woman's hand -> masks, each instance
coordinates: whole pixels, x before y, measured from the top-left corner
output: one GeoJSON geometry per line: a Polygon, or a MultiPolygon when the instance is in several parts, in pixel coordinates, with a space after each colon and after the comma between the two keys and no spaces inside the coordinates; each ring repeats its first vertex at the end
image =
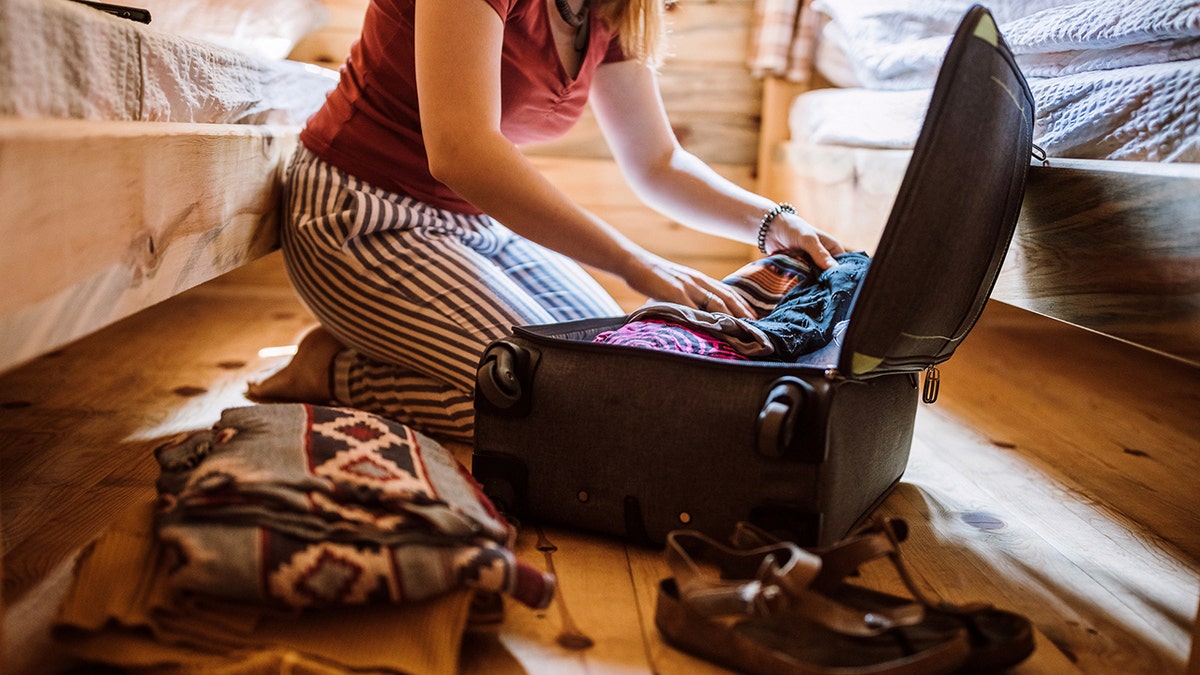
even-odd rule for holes
{"type": "Polygon", "coordinates": [[[798,215],[785,212],[780,214],[769,224],[765,247],[769,254],[803,251],[822,269],[826,269],[837,264],[833,257],[846,251],[839,242],[830,235],[816,228],[798,215]]]}
{"type": "Polygon", "coordinates": [[[626,282],[635,290],[659,301],[675,303],[705,311],[725,313],[739,318],[752,319],[757,317],[751,307],[732,287],[691,268],[677,264],[647,252],[639,256],[634,271],[625,276],[626,282]]]}

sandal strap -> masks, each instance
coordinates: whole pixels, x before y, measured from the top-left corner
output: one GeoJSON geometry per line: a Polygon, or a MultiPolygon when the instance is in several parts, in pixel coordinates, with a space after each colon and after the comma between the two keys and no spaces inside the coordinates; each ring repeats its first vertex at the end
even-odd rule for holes
{"type": "MultiPolygon", "coordinates": [[[[891,558],[894,563],[899,560],[899,542],[905,538],[908,527],[902,522],[898,525],[891,520],[874,522],[839,542],[823,548],[812,550],[822,561],[822,574],[816,585],[827,588],[834,587],[843,582],[845,578],[856,574],[864,564],[886,557],[891,558]]],[[[902,573],[906,585],[910,585],[906,575],[902,573]]]]}
{"type": "MultiPolygon", "coordinates": [[[[824,587],[832,587],[842,582],[844,578],[855,574],[862,565],[880,558],[899,553],[897,544],[907,536],[907,525],[901,519],[873,521],[834,544],[824,547],[807,549],[821,558],[821,571],[817,584],[824,587]]],[[[756,548],[781,543],[780,538],[751,523],[738,522],[731,540],[737,548],[756,548]]]]}
{"type": "MultiPolygon", "coordinates": [[[[810,550],[821,559],[820,575],[811,583],[814,588],[827,590],[835,588],[865,564],[884,557],[889,559],[910,594],[921,606],[947,613],[970,614],[992,607],[987,603],[973,603],[955,604],[933,596],[916,583],[901,554],[899,543],[907,539],[908,527],[904,519],[872,519],[861,528],[839,542],[829,546],[810,550]]],[[[736,545],[762,545],[779,539],[762,529],[749,523],[737,523],[733,539],[736,545]]]]}
{"type": "Polygon", "coordinates": [[[789,542],[781,542],[752,549],[731,549],[696,531],[679,530],[667,534],[668,558],[681,599],[693,611],[705,617],[724,616],[788,616],[810,621],[842,634],[865,637],[878,635],[894,627],[913,625],[924,620],[924,608],[915,603],[890,608],[866,611],[846,606],[810,587],[820,572],[821,558],[789,542]],[[702,570],[698,563],[700,559],[717,566],[720,576],[716,578],[702,570]]]}

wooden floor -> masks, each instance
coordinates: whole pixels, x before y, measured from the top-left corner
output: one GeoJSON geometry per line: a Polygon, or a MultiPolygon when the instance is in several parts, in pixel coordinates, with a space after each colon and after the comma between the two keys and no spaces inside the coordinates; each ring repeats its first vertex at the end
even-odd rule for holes
{"type": "MultiPolygon", "coordinates": [[[[1132,347],[994,303],[957,356],[944,367],[941,400],[919,410],[912,459],[901,485],[880,509],[882,513],[907,519],[913,530],[905,552],[921,584],[953,600],[984,600],[1028,614],[1037,623],[1038,650],[1019,673],[1183,673],[1187,664],[1200,588],[1200,372],[1132,347]]],[[[46,673],[65,668],[45,634],[58,596],[70,579],[70,558],[133,499],[150,497],[158,470],[148,451],[163,437],[213,424],[224,407],[244,404],[244,383],[277,369],[287,357],[259,355],[260,348],[291,344],[310,321],[290,294],[276,255],[195,289],[0,377],[0,504],[3,529],[6,668],[7,673],[46,673]]],[[[561,583],[558,600],[543,613],[508,604],[505,623],[495,632],[467,635],[461,660],[464,673],[702,673],[722,671],[665,646],[653,625],[655,583],[668,574],[661,552],[558,528],[541,531],[557,548],[550,554],[535,549],[537,531],[530,525],[520,533],[517,553],[536,565],[552,565],[561,583]],[[556,639],[565,632],[584,633],[594,644],[585,650],[566,649],[556,639]]],[[[863,582],[893,589],[894,578],[868,569],[863,582]]]]}

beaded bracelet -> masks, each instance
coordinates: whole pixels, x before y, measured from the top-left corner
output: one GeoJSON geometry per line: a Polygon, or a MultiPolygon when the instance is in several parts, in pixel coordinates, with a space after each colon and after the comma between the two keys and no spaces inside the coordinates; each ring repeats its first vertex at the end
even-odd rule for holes
{"type": "Polygon", "coordinates": [[[769,227],[776,217],[785,212],[795,214],[796,212],[793,206],[785,202],[780,202],[763,216],[758,232],[757,239],[758,248],[761,253],[767,255],[766,244],[766,239],[769,227]]]}

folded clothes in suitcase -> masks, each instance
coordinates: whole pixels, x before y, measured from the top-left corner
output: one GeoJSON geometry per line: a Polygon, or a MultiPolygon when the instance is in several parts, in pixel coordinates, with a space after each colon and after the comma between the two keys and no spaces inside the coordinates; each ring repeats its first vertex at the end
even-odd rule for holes
{"type": "Polygon", "coordinates": [[[738,521],[749,521],[803,545],[821,545],[841,539],[889,494],[906,469],[912,439],[920,372],[925,371],[924,400],[937,398],[937,365],[949,358],[976,322],[996,280],[1016,224],[1031,156],[1034,100],[990,14],[978,5],[966,14],[947,50],[914,151],[876,252],[851,302],[839,348],[821,350],[824,359],[731,360],[596,342],[596,335],[621,329],[628,317],[514,328],[511,336],[493,343],[481,358],[476,387],[476,441],[471,470],[488,495],[517,519],[566,525],[661,544],[670,530],[685,527],[723,538],[738,521]]]}

